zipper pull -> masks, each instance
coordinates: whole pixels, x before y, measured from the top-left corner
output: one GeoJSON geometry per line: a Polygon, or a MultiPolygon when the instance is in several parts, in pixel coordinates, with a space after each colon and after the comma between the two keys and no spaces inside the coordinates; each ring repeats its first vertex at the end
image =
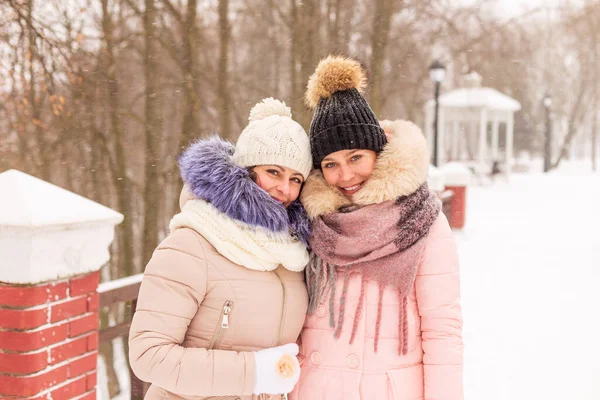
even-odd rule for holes
{"type": "Polygon", "coordinates": [[[225,329],[229,328],[229,321],[228,316],[231,311],[230,303],[228,302],[227,302],[224,307],[223,310],[223,315],[222,320],[221,327],[225,329]]]}

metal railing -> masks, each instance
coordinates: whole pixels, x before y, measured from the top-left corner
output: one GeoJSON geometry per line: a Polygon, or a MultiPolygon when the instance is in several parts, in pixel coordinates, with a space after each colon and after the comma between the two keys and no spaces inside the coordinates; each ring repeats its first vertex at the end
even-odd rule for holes
{"type": "MultiPolygon", "coordinates": [[[[101,344],[106,343],[110,343],[114,338],[123,337],[127,340],[131,323],[131,318],[135,310],[143,273],[131,276],[102,283],[98,287],[100,310],[104,310],[113,305],[120,303],[130,303],[131,312],[125,320],[113,326],[103,327],[99,330],[99,341],[101,344]]],[[[150,384],[141,381],[135,375],[129,367],[131,382],[131,399],[142,399],[150,384]]]]}

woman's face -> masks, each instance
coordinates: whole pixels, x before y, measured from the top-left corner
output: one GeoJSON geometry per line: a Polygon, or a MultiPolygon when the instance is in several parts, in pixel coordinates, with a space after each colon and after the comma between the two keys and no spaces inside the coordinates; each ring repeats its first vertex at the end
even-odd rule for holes
{"type": "Polygon", "coordinates": [[[360,190],[373,172],[377,156],[375,152],[371,150],[356,149],[354,150],[341,150],[330,154],[323,159],[321,163],[321,168],[325,179],[329,184],[338,188],[349,198],[360,190]]]}
{"type": "Polygon", "coordinates": [[[255,182],[273,198],[287,207],[298,198],[301,187],[304,181],[302,174],[295,170],[286,167],[275,165],[260,165],[252,168],[255,178],[255,182]]]}

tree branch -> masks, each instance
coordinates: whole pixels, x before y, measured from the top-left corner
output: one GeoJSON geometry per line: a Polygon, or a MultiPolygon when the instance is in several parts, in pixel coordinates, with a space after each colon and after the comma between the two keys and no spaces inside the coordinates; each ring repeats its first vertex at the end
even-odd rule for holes
{"type": "Polygon", "coordinates": [[[170,13],[180,24],[183,23],[183,18],[181,14],[177,9],[171,2],[170,0],[160,0],[166,7],[167,9],[170,13]]]}

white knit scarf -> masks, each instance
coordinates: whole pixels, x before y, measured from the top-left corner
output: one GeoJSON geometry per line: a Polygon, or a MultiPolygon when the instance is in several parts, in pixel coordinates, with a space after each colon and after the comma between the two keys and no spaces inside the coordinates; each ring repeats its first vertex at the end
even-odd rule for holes
{"type": "Polygon", "coordinates": [[[301,241],[291,236],[289,232],[281,233],[269,231],[261,227],[252,226],[231,218],[219,211],[209,203],[200,199],[194,199],[187,202],[180,213],[174,216],[170,223],[171,232],[178,228],[186,227],[194,230],[200,234],[215,247],[218,252],[232,262],[250,269],[260,271],[273,271],[281,265],[291,271],[303,271],[309,260],[307,249],[301,241]]]}

